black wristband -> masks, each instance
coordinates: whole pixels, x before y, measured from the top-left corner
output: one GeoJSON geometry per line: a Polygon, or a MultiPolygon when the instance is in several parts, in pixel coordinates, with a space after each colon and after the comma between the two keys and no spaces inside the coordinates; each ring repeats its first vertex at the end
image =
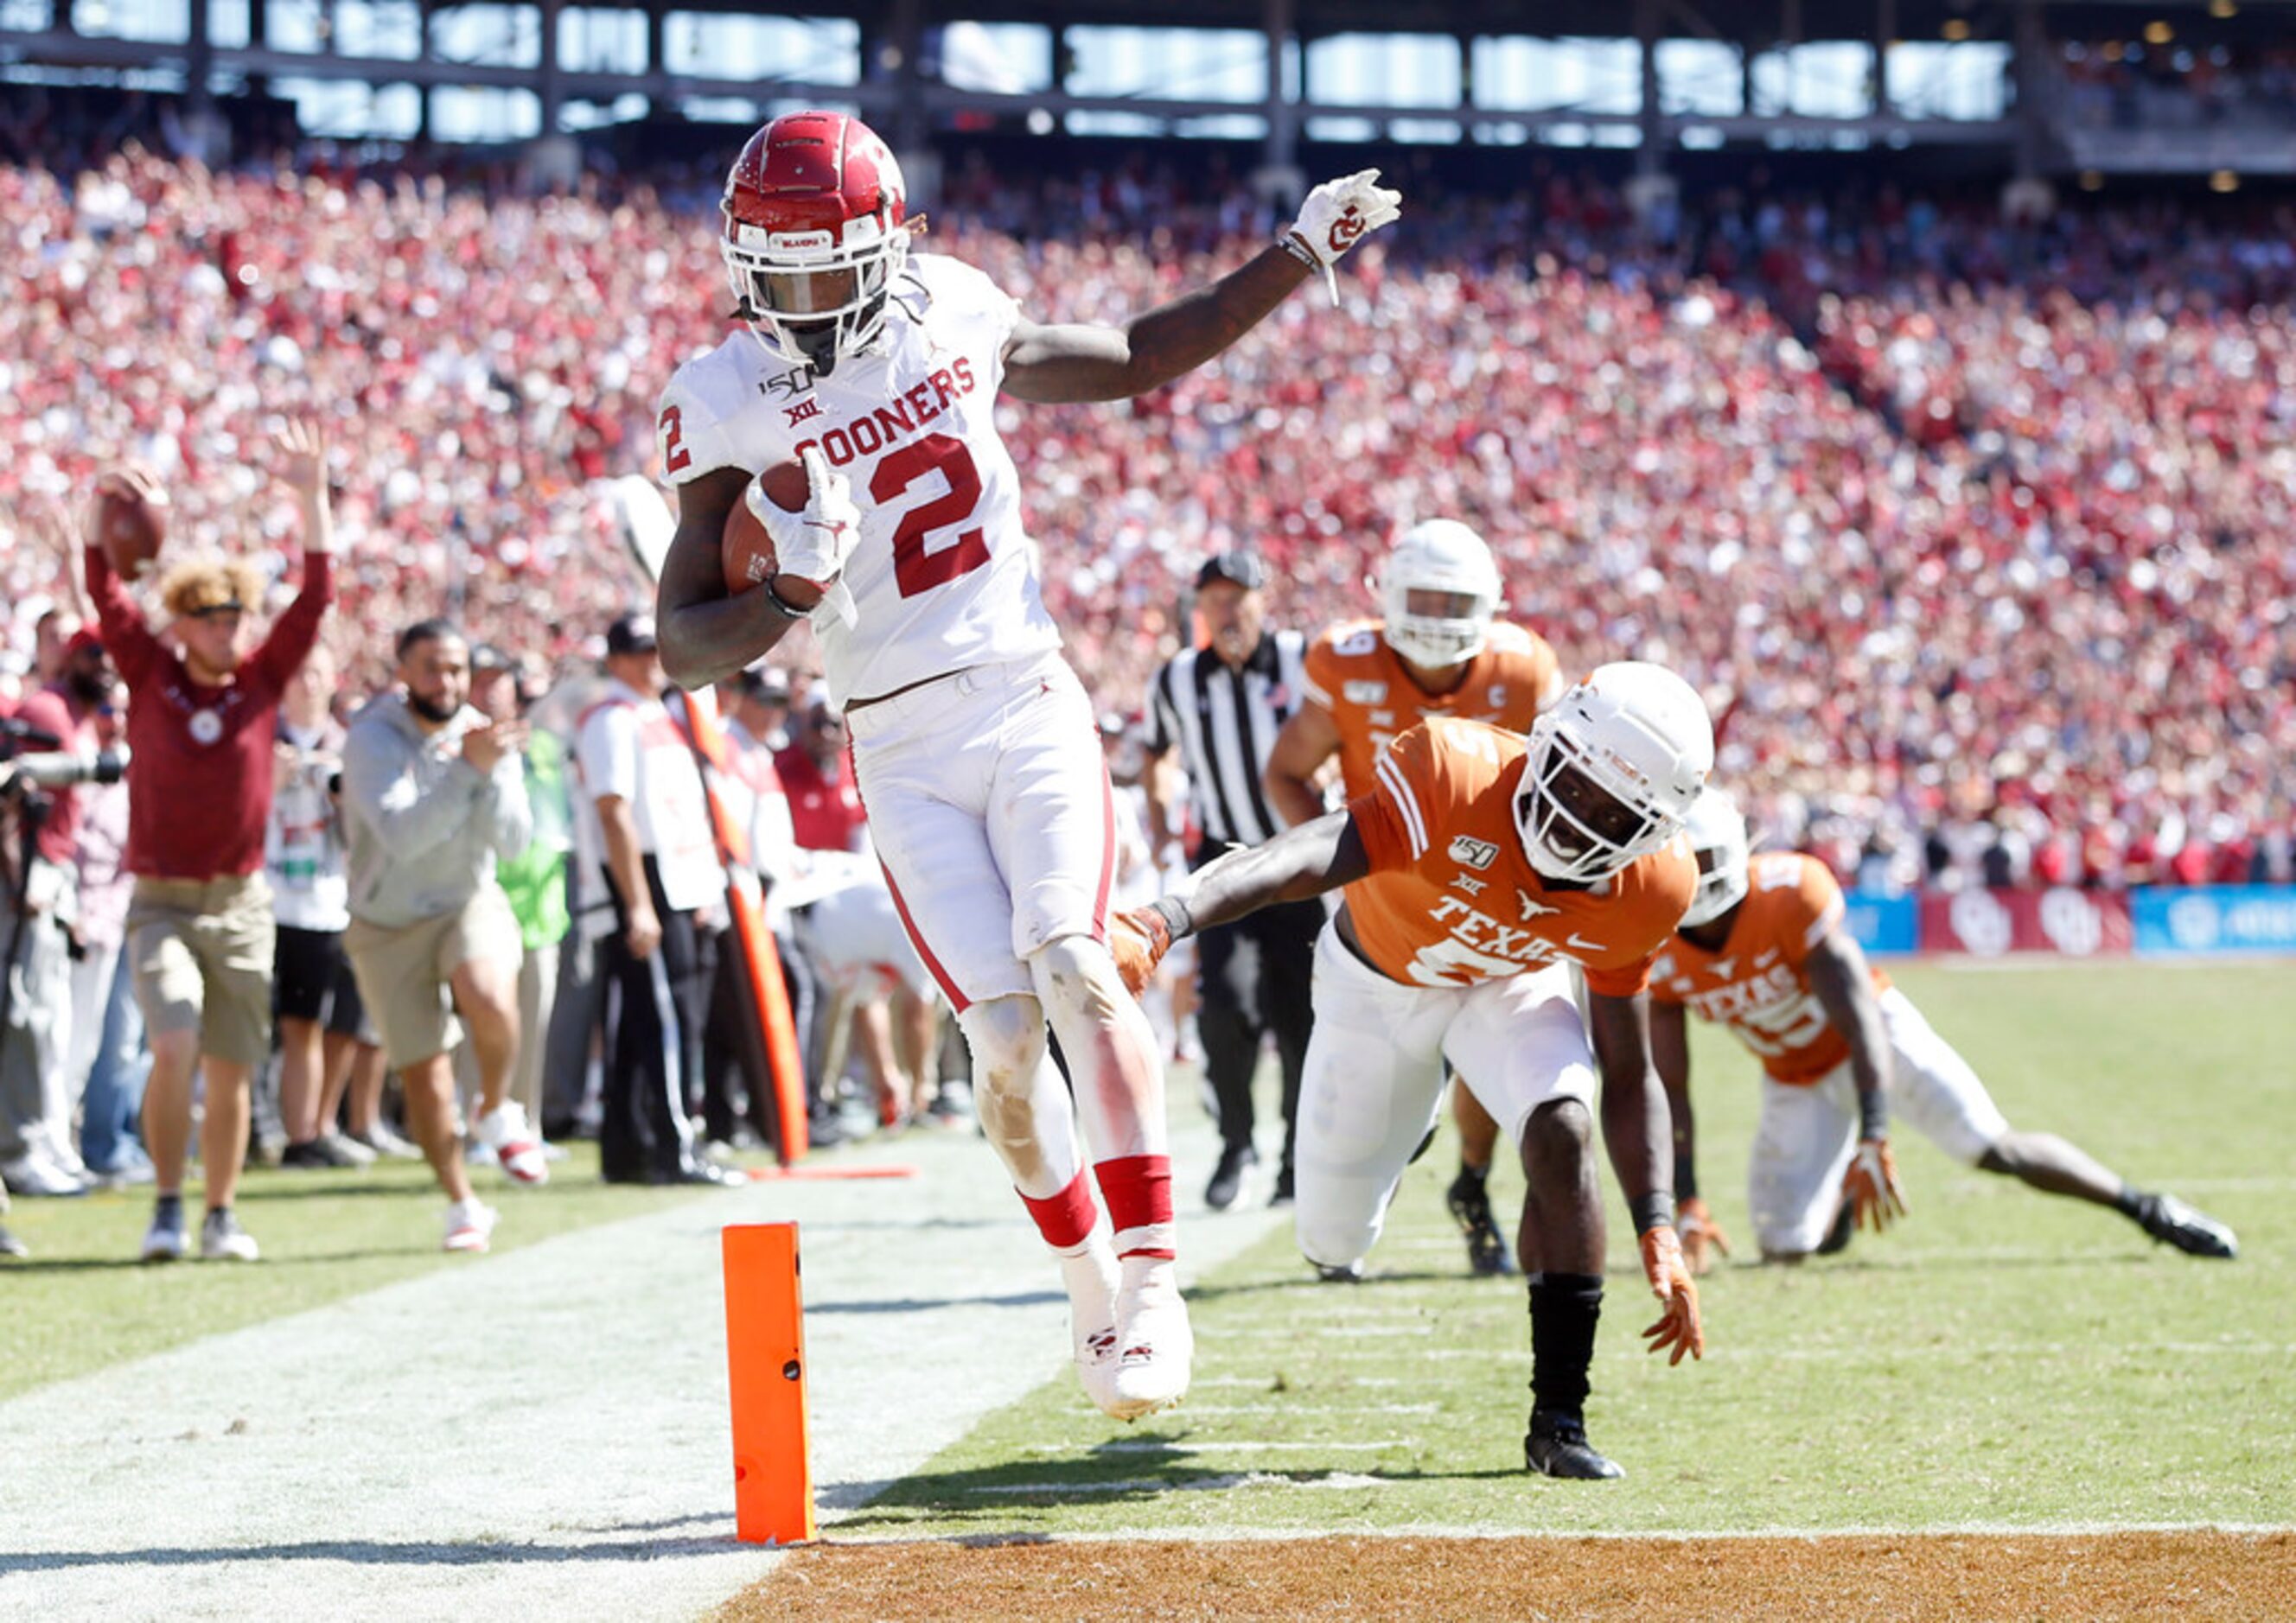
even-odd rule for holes
{"type": "Polygon", "coordinates": [[[768,577],[760,582],[762,589],[774,608],[786,619],[793,621],[808,619],[811,611],[791,604],[778,593],[772,578],[768,577]]]}
{"type": "Polygon", "coordinates": [[[1193,917],[1186,905],[1176,897],[1160,896],[1148,906],[1165,921],[1172,940],[1177,941],[1193,934],[1194,928],[1193,917]]]}
{"type": "Polygon", "coordinates": [[[1675,1202],[1673,1193],[1666,1191],[1654,1191],[1643,1196],[1630,1200],[1629,1206],[1637,1234],[1644,1234],[1661,1226],[1672,1227],[1675,1223],[1675,1202]]]}
{"type": "Polygon", "coordinates": [[[1693,1165],[1691,1159],[1677,1151],[1674,1160],[1673,1186],[1676,1198],[1681,1201],[1698,1198],[1698,1188],[1693,1165]]]}
{"type": "Polygon", "coordinates": [[[1865,1139],[1886,1139],[1888,1133],[1889,1117],[1886,1095],[1880,1089],[1859,1094],[1860,1136],[1865,1139]]]}

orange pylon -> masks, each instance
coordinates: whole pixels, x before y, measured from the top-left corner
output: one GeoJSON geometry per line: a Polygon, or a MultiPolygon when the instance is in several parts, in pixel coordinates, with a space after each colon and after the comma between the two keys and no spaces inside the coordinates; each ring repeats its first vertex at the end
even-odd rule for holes
{"type": "Polygon", "coordinates": [[[794,1223],[730,1225],[722,1230],[738,1539],[744,1542],[788,1545],[810,1541],[816,1536],[808,1451],[798,1230],[794,1223]]]}

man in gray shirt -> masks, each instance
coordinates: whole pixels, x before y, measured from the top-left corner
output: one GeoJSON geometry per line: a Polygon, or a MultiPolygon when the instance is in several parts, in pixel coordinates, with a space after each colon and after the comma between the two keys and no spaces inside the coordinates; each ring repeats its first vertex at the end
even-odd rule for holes
{"type": "Polygon", "coordinates": [[[482,1102],[475,1132],[515,1181],[536,1184],[547,1179],[546,1161],[522,1109],[506,1096],[520,1038],[516,988],[523,947],[515,918],[494,876],[496,860],[522,851],[533,828],[520,757],[526,728],[518,721],[493,722],[466,701],[470,682],[468,643],[452,623],[430,619],[406,628],[398,642],[399,690],[372,701],[355,720],[346,742],[342,799],[352,918],[343,941],[390,1063],[401,1072],[409,1125],[449,1198],[445,1250],[485,1251],[497,1214],[472,1193],[455,1130],[452,1050],[466,1027],[479,1063],[482,1102]]]}

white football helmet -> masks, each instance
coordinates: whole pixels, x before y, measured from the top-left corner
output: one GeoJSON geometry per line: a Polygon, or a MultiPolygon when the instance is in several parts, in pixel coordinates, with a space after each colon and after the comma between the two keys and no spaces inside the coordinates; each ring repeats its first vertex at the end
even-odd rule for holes
{"type": "Polygon", "coordinates": [[[1702,872],[1693,900],[1679,922],[1693,928],[1714,921],[1742,900],[1749,891],[1751,849],[1745,822],[1732,799],[1721,790],[1710,786],[1698,796],[1684,823],[1694,856],[1701,859],[1702,872]]]}
{"type": "Polygon", "coordinates": [[[1456,521],[1439,519],[1416,524],[1396,541],[1382,575],[1380,589],[1387,643],[1406,660],[1423,668],[1440,668],[1469,660],[1482,650],[1501,597],[1501,580],[1486,543],[1473,529],[1456,521]],[[1464,614],[1414,612],[1413,594],[1447,594],[1471,600],[1464,614]]]}
{"type": "Polygon", "coordinates": [[[1533,869],[1549,880],[1584,883],[1602,880],[1663,846],[1681,826],[1714,764],[1712,729],[1704,704],[1685,680],[1657,664],[1622,660],[1598,667],[1534,721],[1529,732],[1529,752],[1515,809],[1521,845],[1533,869]]]}

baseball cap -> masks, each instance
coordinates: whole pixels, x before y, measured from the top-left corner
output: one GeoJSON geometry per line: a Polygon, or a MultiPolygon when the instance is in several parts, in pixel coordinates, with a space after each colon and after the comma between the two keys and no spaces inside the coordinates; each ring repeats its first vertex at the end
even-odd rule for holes
{"type": "Polygon", "coordinates": [[[1266,569],[1258,553],[1246,549],[1234,549],[1211,555],[1200,568],[1195,578],[1195,588],[1200,591],[1216,581],[1228,581],[1249,591],[1260,589],[1266,584],[1266,569]]]}
{"type": "Polygon", "coordinates": [[[619,617],[609,626],[606,635],[606,652],[610,656],[656,652],[658,643],[654,619],[651,615],[634,613],[619,617]]]}
{"type": "Polygon", "coordinates": [[[791,701],[792,690],[789,673],[783,668],[767,665],[745,669],[739,679],[743,695],[767,702],[787,706],[791,701]]]}
{"type": "Polygon", "coordinates": [[[492,643],[481,642],[472,647],[469,657],[470,668],[474,672],[490,670],[516,670],[517,665],[505,650],[492,643]]]}
{"type": "Polygon", "coordinates": [[[94,628],[84,627],[73,634],[64,645],[63,655],[70,660],[89,651],[101,654],[105,651],[100,636],[94,628]]]}

